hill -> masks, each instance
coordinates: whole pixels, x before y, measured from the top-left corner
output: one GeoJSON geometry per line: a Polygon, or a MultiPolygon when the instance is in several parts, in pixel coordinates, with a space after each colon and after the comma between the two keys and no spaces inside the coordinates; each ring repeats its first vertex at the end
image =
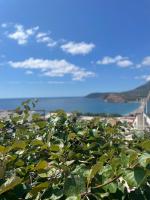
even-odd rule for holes
{"type": "Polygon", "coordinates": [[[99,93],[92,93],[87,95],[86,97],[89,98],[95,98],[104,99],[105,101],[112,102],[125,102],[136,101],[143,97],[146,97],[148,94],[150,90],[150,81],[146,83],[145,84],[138,87],[132,90],[127,91],[123,92],[115,92],[99,93]]]}

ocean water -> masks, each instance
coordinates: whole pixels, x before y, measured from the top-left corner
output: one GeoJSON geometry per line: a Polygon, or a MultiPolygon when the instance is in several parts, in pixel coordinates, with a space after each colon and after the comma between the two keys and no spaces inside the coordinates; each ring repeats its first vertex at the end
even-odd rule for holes
{"type": "MultiPolygon", "coordinates": [[[[38,110],[45,110],[46,112],[50,111],[54,111],[58,109],[62,109],[67,112],[70,112],[77,111],[85,113],[89,112],[94,113],[115,113],[124,115],[129,113],[133,111],[138,108],[139,104],[137,103],[108,103],[98,99],[90,99],[82,97],[64,97],[62,98],[39,98],[35,109],[38,110]]],[[[28,100],[26,99],[0,99],[0,110],[12,110],[16,109],[16,107],[20,106],[23,101],[28,100]]]]}

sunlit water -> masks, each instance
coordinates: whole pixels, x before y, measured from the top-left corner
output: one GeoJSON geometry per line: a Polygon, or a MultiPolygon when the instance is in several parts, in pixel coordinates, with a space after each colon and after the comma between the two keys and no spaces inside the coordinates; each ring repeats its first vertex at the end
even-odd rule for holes
{"type": "MultiPolygon", "coordinates": [[[[64,98],[41,98],[37,99],[39,100],[36,106],[36,110],[55,111],[53,110],[61,109],[65,110],[67,112],[77,111],[85,113],[89,112],[92,113],[112,113],[123,114],[121,115],[127,114],[135,110],[139,105],[138,103],[108,103],[98,99],[90,99],[82,97],[68,97],[64,98]]],[[[13,110],[17,107],[21,105],[22,102],[26,100],[27,99],[0,99],[0,110],[13,110]]]]}

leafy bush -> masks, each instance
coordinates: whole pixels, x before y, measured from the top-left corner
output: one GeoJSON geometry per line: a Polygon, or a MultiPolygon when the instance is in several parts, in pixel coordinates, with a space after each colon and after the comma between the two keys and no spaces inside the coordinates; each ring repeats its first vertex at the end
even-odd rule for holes
{"type": "Polygon", "coordinates": [[[30,108],[27,101],[23,105],[23,111],[19,108],[9,119],[0,121],[0,200],[22,200],[26,199],[31,200],[35,199],[38,200],[78,200],[82,199],[93,200],[103,199],[107,200],[111,199],[126,200],[131,199],[135,200],[150,199],[150,141],[147,136],[146,138],[136,137],[130,141],[126,140],[124,129],[120,123],[114,126],[100,121],[97,118],[90,121],[79,121],[75,115],[69,117],[62,111],[52,116],[46,120],[38,114],[30,114],[30,108]]]}

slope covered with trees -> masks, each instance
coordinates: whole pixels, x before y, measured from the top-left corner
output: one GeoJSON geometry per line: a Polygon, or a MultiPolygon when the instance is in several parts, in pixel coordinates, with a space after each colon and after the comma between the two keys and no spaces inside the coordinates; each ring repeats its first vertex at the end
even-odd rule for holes
{"type": "Polygon", "coordinates": [[[150,90],[150,82],[147,82],[147,83],[132,90],[118,93],[111,92],[105,93],[92,93],[86,96],[88,98],[98,98],[103,99],[107,101],[118,102],[124,102],[135,101],[143,97],[146,97],[148,94],[150,90]]]}

